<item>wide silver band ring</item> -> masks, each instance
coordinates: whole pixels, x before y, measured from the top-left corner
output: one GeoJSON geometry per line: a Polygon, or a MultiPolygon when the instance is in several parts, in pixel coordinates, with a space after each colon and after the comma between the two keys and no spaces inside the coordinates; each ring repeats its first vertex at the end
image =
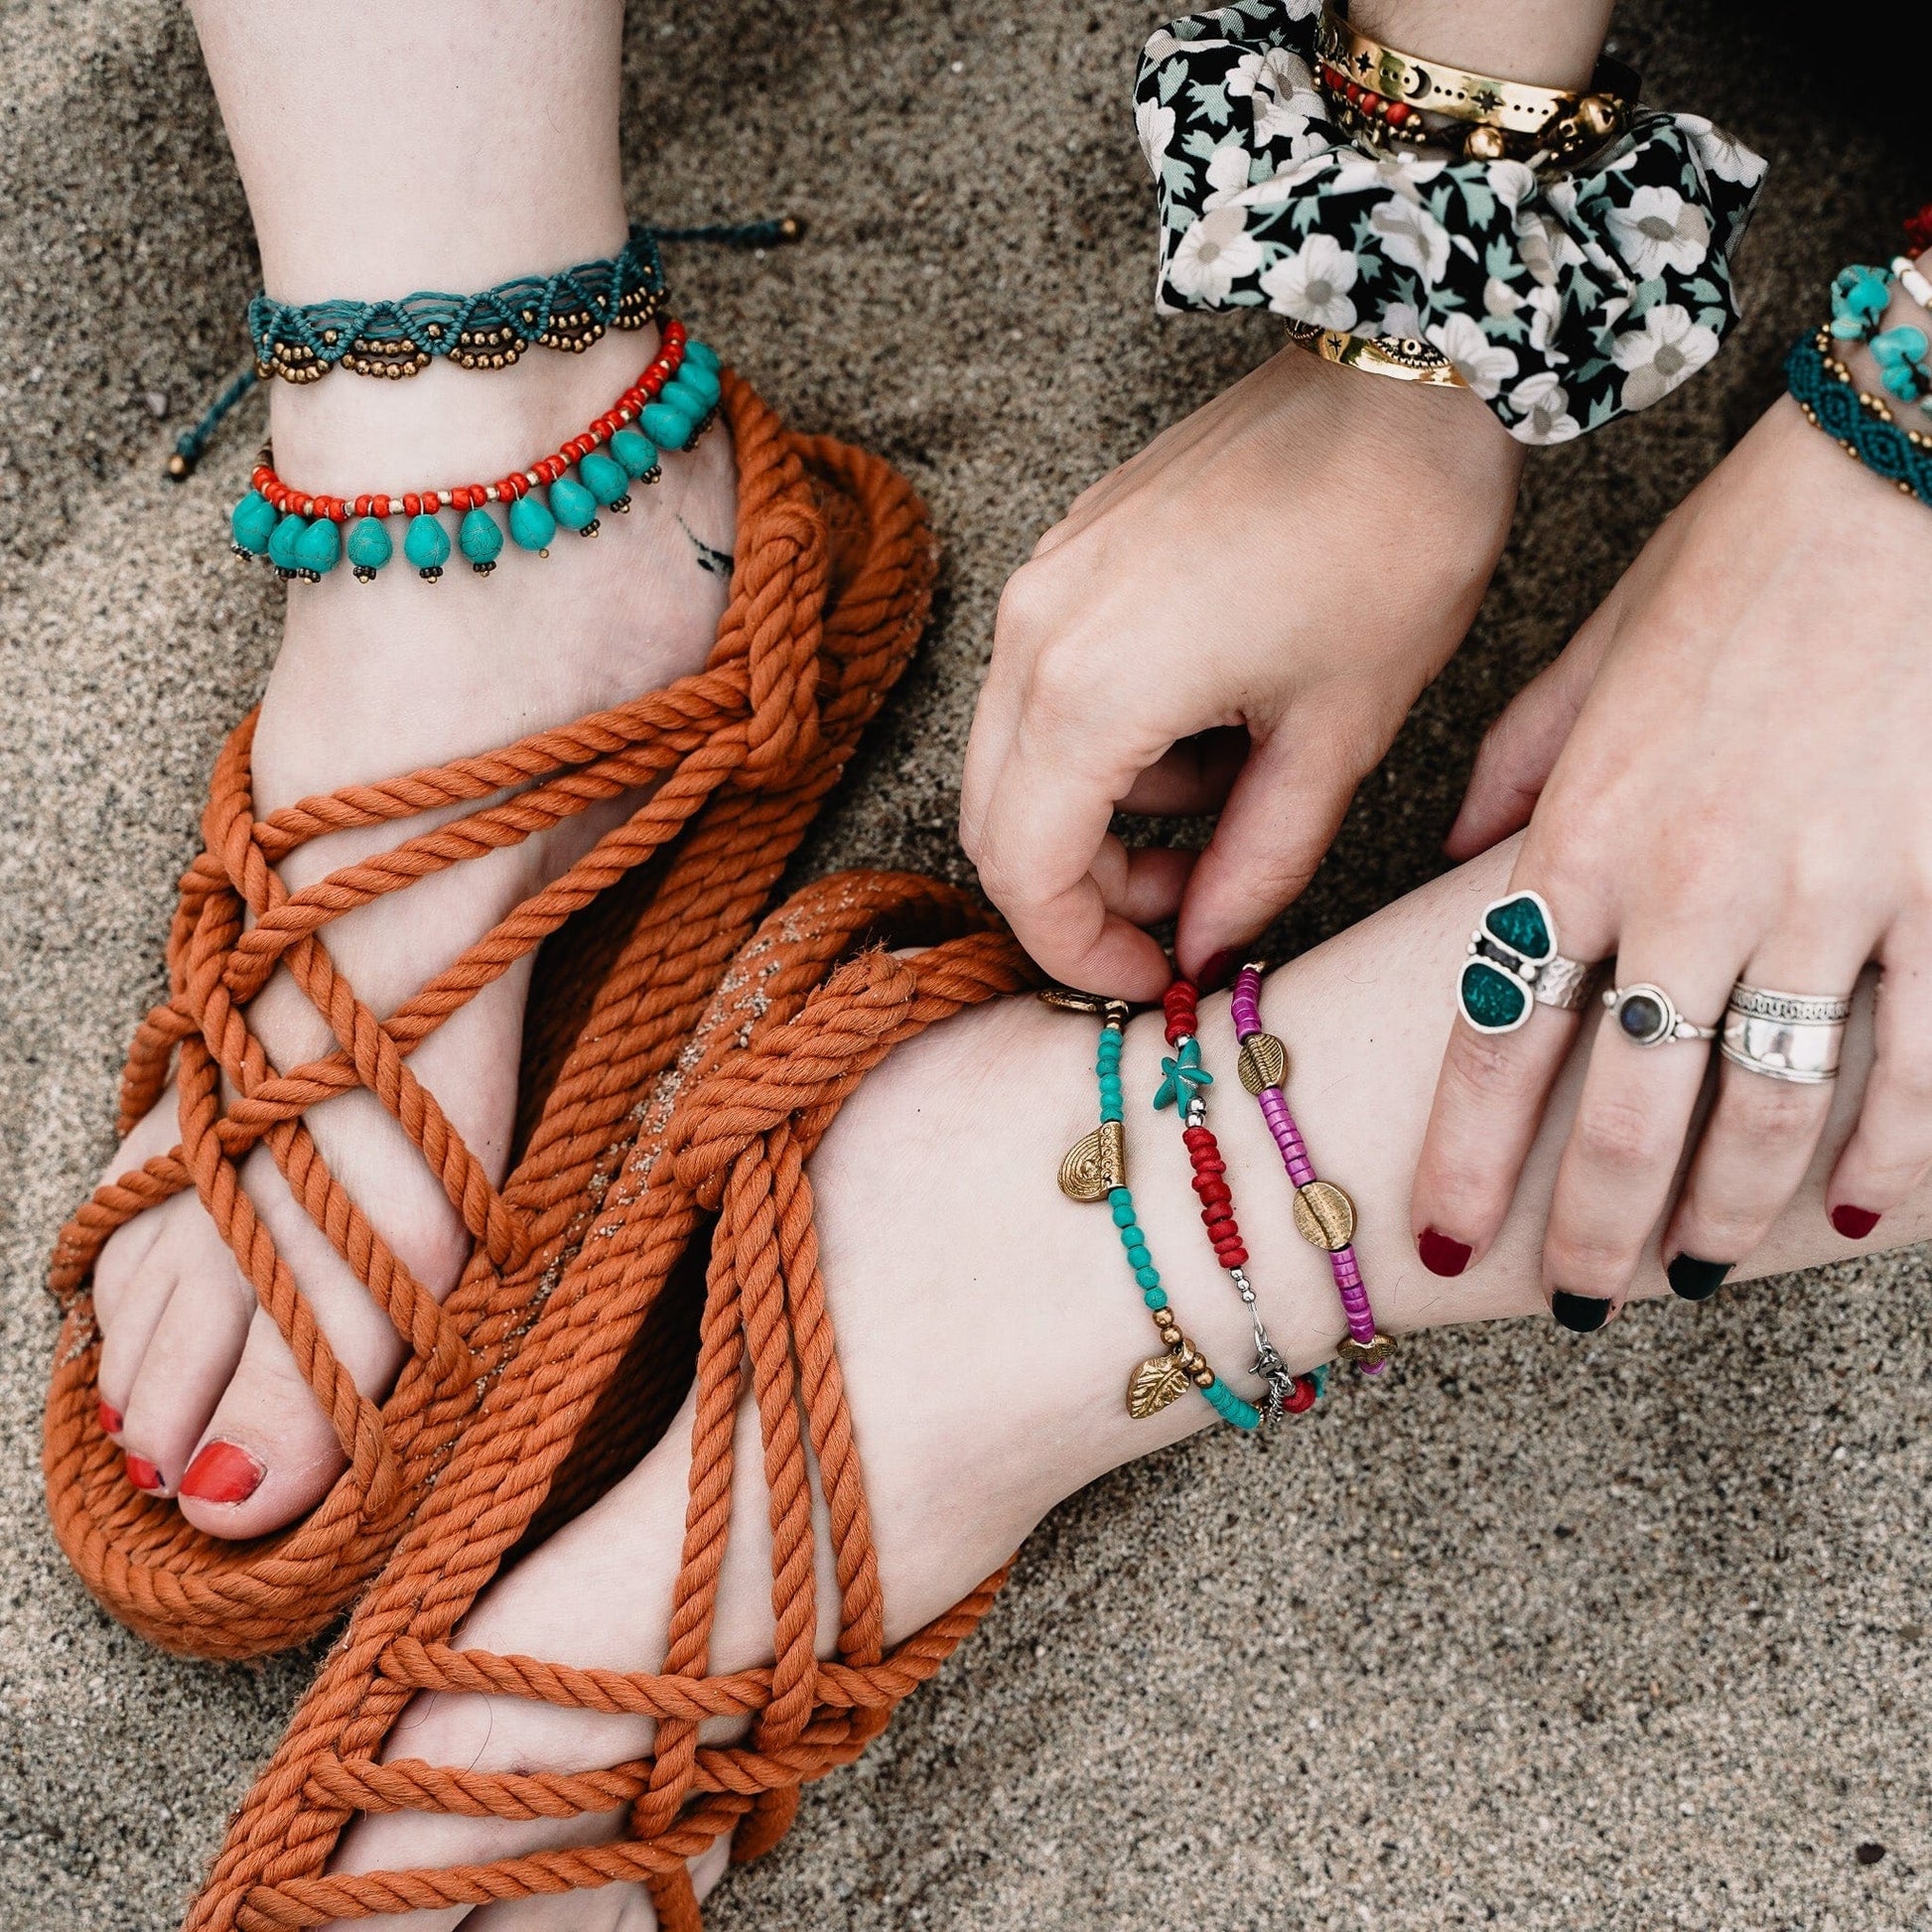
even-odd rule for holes
{"type": "Polygon", "coordinates": [[[1849,997],[1788,994],[1739,984],[1731,991],[1719,1047],[1725,1059],[1747,1071],[1770,1078],[1801,1084],[1823,1084],[1837,1077],[1852,1004],[1849,997]]]}
{"type": "Polygon", "coordinates": [[[1567,1012],[1582,1011],[1588,1005],[1593,986],[1609,962],[1585,962],[1557,954],[1550,958],[1538,971],[1532,987],[1532,997],[1536,1004],[1567,1012]]]}
{"type": "Polygon", "coordinates": [[[1701,1026],[1683,1017],[1666,991],[1653,983],[1635,983],[1629,986],[1607,988],[1602,996],[1604,1006],[1609,1009],[1622,1034],[1633,1045],[1648,1047],[1674,1041],[1709,1041],[1719,1037],[1717,1026],[1701,1026]]]}

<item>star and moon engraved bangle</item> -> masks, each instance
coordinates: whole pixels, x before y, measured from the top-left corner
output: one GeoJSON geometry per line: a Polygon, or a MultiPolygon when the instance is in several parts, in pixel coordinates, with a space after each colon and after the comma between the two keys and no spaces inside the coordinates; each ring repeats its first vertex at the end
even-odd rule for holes
{"type": "Polygon", "coordinates": [[[1513,158],[1538,166],[1560,165],[1615,137],[1627,126],[1636,106],[1641,78],[1623,63],[1606,56],[1598,62],[1587,90],[1571,91],[1487,75],[1411,56],[1356,31],[1347,21],[1345,4],[1327,0],[1316,28],[1317,76],[1336,120],[1351,136],[1377,150],[1394,145],[1452,145],[1463,159],[1484,162],[1513,158]]]}

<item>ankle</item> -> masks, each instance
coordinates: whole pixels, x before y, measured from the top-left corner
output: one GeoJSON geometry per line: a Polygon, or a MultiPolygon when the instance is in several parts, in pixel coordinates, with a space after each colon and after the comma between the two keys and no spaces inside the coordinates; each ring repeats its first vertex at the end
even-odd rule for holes
{"type": "Polygon", "coordinates": [[[548,453],[604,413],[657,353],[661,332],[655,324],[638,331],[611,330],[580,354],[533,346],[510,368],[476,372],[439,357],[410,378],[386,381],[340,369],[310,384],[272,383],[270,399],[270,429],[277,471],[294,488],[351,496],[372,491],[394,492],[495,479],[548,453]]]}

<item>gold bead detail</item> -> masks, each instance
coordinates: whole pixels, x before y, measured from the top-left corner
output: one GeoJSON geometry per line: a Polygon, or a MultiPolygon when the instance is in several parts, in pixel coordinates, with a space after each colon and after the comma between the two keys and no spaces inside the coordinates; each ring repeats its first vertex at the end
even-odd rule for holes
{"type": "Polygon", "coordinates": [[[1238,1061],[1238,1075],[1245,1090],[1251,1095],[1258,1095],[1267,1087],[1281,1087],[1285,1082],[1287,1070],[1287,1051],[1280,1038],[1270,1034],[1263,1033],[1251,1035],[1241,1043],[1238,1061]]]}
{"type": "Polygon", "coordinates": [[[1349,1246],[1355,1228],[1355,1208],[1348,1194],[1332,1182],[1316,1180],[1297,1189],[1293,1211],[1298,1232],[1311,1245],[1332,1252],[1349,1246]]]}
{"type": "Polygon", "coordinates": [[[1613,131],[1617,125],[1618,119],[1616,108],[1611,101],[1598,94],[1587,94],[1578,103],[1577,116],[1585,130],[1593,138],[1601,139],[1613,131]]]}
{"type": "Polygon", "coordinates": [[[1506,144],[1502,131],[1486,124],[1480,124],[1471,128],[1464,140],[1463,147],[1465,157],[1472,160],[1493,161],[1504,158],[1506,144]]]}

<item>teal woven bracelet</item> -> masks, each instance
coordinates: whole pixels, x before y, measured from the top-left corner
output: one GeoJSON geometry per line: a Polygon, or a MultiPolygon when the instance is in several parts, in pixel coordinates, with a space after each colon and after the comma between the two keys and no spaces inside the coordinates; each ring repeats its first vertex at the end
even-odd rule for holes
{"type": "Polygon", "coordinates": [[[1932,508],[1932,436],[1898,426],[1882,399],[1858,390],[1850,372],[1832,351],[1828,326],[1798,340],[1787,356],[1785,370],[1788,390],[1810,421],[1875,474],[1932,508]]]}
{"type": "Polygon", "coordinates": [[[261,291],[247,306],[247,328],[259,376],[303,383],[318,380],[339,364],[364,376],[411,377],[441,355],[466,368],[502,368],[515,362],[532,344],[568,352],[583,352],[609,330],[637,330],[654,320],[667,295],[655,234],[638,223],[616,256],[585,262],[544,277],[519,277],[471,296],[425,291],[387,302],[333,300],[304,306],[277,302],[261,291]]]}
{"type": "Polygon", "coordinates": [[[1156,1414],[1191,1386],[1222,1420],[1247,1433],[1260,1429],[1262,1413],[1228,1386],[1181,1330],[1172,1311],[1126,1181],[1123,1090],[1120,1072],[1127,1005],[1056,987],[1040,994],[1047,1003],[1073,1011],[1100,1014],[1102,1027],[1096,1064],[1100,1102],[1100,1124],[1081,1138],[1064,1158],[1059,1171],[1060,1189],[1074,1200],[1107,1203],[1136,1283],[1166,1350],[1137,1364],[1129,1379],[1125,1404],[1136,1421],[1156,1414]]]}

